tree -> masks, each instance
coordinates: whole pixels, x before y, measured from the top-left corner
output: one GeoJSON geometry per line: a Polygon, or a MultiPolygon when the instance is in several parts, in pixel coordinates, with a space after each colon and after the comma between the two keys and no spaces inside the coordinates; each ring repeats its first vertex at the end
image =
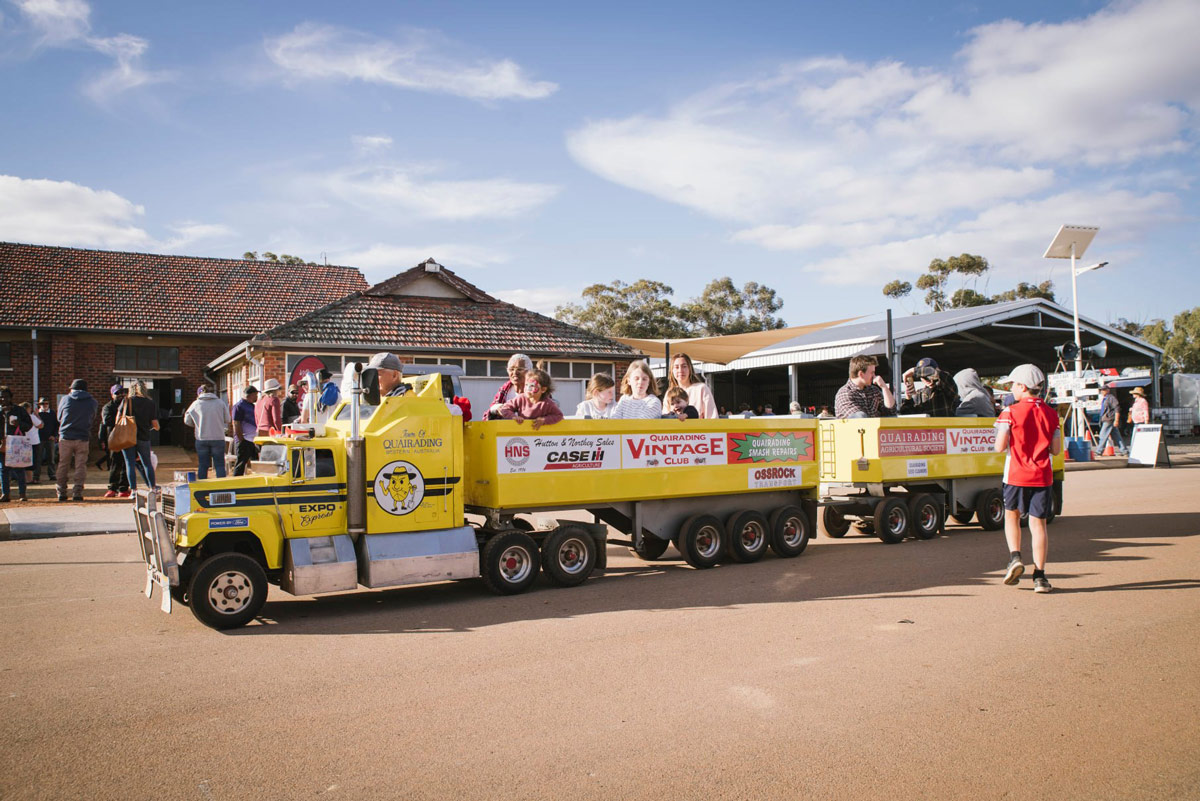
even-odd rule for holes
{"type": "Polygon", "coordinates": [[[681,309],[681,315],[688,325],[692,336],[716,336],[782,328],[787,324],[774,315],[783,305],[775,290],[754,282],[747,282],[739,292],[729,276],[710,281],[699,297],[685,303],[681,309]]]}
{"type": "MultiPolygon", "coordinates": [[[[976,290],[978,279],[989,271],[990,265],[985,257],[965,253],[948,259],[932,259],[926,271],[916,280],[916,288],[925,291],[924,302],[933,312],[954,308],[966,308],[1013,300],[1038,297],[1055,300],[1052,280],[1036,284],[1021,282],[1015,289],[989,296],[976,290]],[[948,294],[947,285],[952,275],[960,275],[959,288],[948,294]]],[[[884,295],[897,300],[910,294],[913,286],[904,280],[896,279],[885,284],[882,290],[884,295]]]]}
{"type": "Polygon", "coordinates": [[[668,298],[675,290],[661,282],[640,279],[630,285],[618,280],[608,284],[595,284],[588,287],[582,293],[584,304],[566,304],[555,309],[558,319],[593,332],[609,336],[645,338],[678,338],[686,335],[687,328],[679,310],[668,298]]]}
{"type": "Polygon", "coordinates": [[[610,284],[594,284],[583,290],[583,304],[566,304],[557,308],[555,314],[558,319],[606,336],[649,338],[680,338],[694,336],[711,336],[781,328],[787,324],[775,314],[784,306],[775,290],[755,282],[748,282],[739,291],[728,276],[710,282],[699,296],[677,306],[670,299],[674,289],[660,282],[642,279],[631,284],[615,281],[610,284]]]}
{"type": "Polygon", "coordinates": [[[1178,314],[1174,317],[1172,328],[1165,344],[1164,363],[1170,372],[1200,372],[1200,305],[1178,314]]]}
{"type": "MultiPolygon", "coordinates": [[[[274,263],[278,263],[290,265],[315,265],[315,262],[307,261],[299,257],[288,254],[277,254],[265,250],[262,254],[262,260],[274,263]]],[[[259,260],[259,255],[257,251],[245,251],[242,258],[246,260],[259,260]]]]}

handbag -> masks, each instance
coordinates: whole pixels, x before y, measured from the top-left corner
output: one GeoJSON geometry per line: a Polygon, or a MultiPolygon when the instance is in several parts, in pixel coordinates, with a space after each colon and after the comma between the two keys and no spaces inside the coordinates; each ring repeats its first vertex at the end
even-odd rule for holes
{"type": "Polygon", "coordinates": [[[22,468],[32,467],[32,444],[25,435],[17,434],[6,435],[5,467],[22,468]]]}
{"type": "Polygon", "coordinates": [[[108,436],[108,447],[111,454],[135,446],[137,442],[137,423],[128,413],[128,399],[122,401],[117,414],[116,420],[108,436]]]}

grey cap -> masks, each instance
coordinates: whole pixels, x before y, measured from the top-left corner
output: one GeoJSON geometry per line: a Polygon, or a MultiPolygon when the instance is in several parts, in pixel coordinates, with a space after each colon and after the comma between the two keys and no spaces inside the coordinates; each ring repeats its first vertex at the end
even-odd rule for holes
{"type": "Polygon", "coordinates": [[[87,390],[87,384],[86,380],[79,378],[73,380],[70,387],[73,390],[87,390]]]}
{"type": "Polygon", "coordinates": [[[999,383],[1006,384],[1019,383],[1031,389],[1041,387],[1045,384],[1046,378],[1044,372],[1039,368],[1032,364],[1022,364],[1012,370],[1009,375],[1001,379],[999,383]]]}
{"type": "Polygon", "coordinates": [[[388,369],[398,371],[402,371],[402,364],[397,356],[389,352],[381,352],[375,354],[370,360],[367,366],[368,368],[383,369],[388,369]]]}

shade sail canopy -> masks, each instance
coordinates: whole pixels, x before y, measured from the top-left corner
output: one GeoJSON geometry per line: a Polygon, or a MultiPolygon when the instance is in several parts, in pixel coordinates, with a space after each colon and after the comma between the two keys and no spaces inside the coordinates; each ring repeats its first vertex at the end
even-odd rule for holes
{"type": "Polygon", "coordinates": [[[719,364],[727,364],[753,352],[790,339],[856,320],[861,317],[853,317],[813,324],[739,334],[709,337],[677,339],[649,339],[613,337],[614,340],[640,350],[648,356],[665,357],[669,348],[672,354],[684,352],[695,361],[719,364]]]}

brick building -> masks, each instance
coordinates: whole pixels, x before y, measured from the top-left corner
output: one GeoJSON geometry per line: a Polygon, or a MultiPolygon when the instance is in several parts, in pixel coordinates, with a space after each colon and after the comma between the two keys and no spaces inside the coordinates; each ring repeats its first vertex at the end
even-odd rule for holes
{"type": "Polygon", "coordinates": [[[191,441],[181,415],[194,398],[195,387],[209,377],[206,364],[233,344],[368,287],[358,269],[337,266],[289,265],[232,259],[216,259],[0,243],[0,383],[11,387],[18,402],[44,396],[56,403],[76,377],[86,379],[92,394],[104,404],[111,384],[145,380],[160,409],[162,444],[183,444],[191,441]]]}
{"type": "Polygon", "coordinates": [[[603,371],[619,379],[629,362],[639,355],[626,345],[497,299],[430,259],[385,281],[237,343],[207,365],[219,377],[221,394],[236,399],[247,382],[260,387],[265,379],[275,378],[283,384],[297,383],[305,372],[325,367],[339,377],[346,362],[368,360],[376,351],[392,351],[405,363],[454,365],[463,369],[462,389],[480,415],[506,378],[505,369],[510,354],[523,351],[535,361],[544,361],[555,383],[555,397],[566,413],[572,413],[593,373],[603,371]]]}

